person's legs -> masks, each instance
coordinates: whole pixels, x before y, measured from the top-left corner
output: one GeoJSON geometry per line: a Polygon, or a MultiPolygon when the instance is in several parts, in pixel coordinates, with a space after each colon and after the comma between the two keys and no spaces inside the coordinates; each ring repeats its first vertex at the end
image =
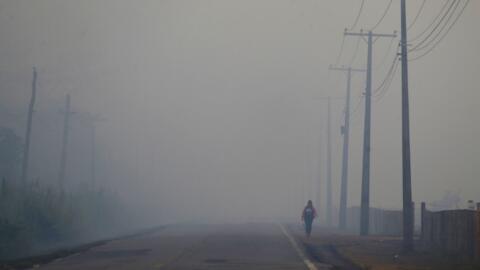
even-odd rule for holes
{"type": "Polygon", "coordinates": [[[309,237],[311,233],[312,228],[312,224],[313,220],[309,219],[307,219],[305,220],[306,232],[306,236],[309,237]]]}

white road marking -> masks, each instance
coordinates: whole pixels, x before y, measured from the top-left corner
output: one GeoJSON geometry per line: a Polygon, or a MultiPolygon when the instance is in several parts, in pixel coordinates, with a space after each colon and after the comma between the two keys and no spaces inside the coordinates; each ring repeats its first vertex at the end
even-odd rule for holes
{"type": "Polygon", "coordinates": [[[283,225],[279,224],[278,225],[283,233],[287,238],[291,244],[305,264],[309,270],[318,270],[316,266],[310,261],[304,253],[299,247],[297,243],[294,239],[288,232],[283,225]]]}

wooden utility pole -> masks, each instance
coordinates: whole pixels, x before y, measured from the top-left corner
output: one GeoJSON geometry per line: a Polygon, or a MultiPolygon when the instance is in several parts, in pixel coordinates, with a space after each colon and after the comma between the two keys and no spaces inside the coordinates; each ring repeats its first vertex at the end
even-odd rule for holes
{"type": "Polygon", "coordinates": [[[28,176],[28,166],[29,160],[30,144],[31,138],[32,122],[33,116],[36,97],[36,93],[37,73],[35,66],[33,69],[32,92],[28,112],[28,116],[26,130],[25,142],[23,158],[22,162],[21,183],[23,186],[26,184],[28,176]]]}
{"type": "Polygon", "coordinates": [[[408,60],[406,12],[406,0],[401,0],[401,51],[402,73],[402,157],[403,179],[402,183],[403,191],[403,247],[404,251],[408,252],[413,250],[413,236],[414,224],[412,196],[411,177],[410,146],[409,104],[408,85],[408,60]]]}
{"type": "Polygon", "coordinates": [[[70,116],[72,113],[70,107],[70,96],[68,93],[66,96],[65,107],[65,111],[63,112],[64,116],[63,136],[62,141],[61,157],[60,162],[59,174],[58,179],[60,191],[62,192],[64,191],[65,179],[66,167],[67,155],[67,151],[69,132],[69,126],[70,116]]]}
{"type": "Polygon", "coordinates": [[[327,102],[327,171],[326,169],[327,174],[326,185],[327,183],[326,209],[326,220],[327,226],[331,226],[332,224],[332,170],[331,151],[332,153],[331,144],[331,99],[332,98],[328,97],[327,102]]]}
{"type": "Polygon", "coordinates": [[[367,55],[367,71],[366,82],[365,105],[364,134],[363,152],[362,173],[362,184],[361,201],[360,232],[361,235],[368,235],[369,231],[369,211],[370,193],[369,195],[370,187],[370,153],[371,149],[370,145],[371,141],[370,139],[371,123],[371,103],[372,81],[372,63],[373,37],[377,38],[384,37],[396,37],[396,34],[375,34],[370,31],[367,33],[362,32],[356,33],[350,33],[345,31],[344,35],[359,36],[363,38],[367,37],[366,41],[368,46],[367,55]]]}
{"type": "Polygon", "coordinates": [[[85,119],[90,129],[90,133],[91,153],[91,165],[90,170],[91,180],[90,187],[93,191],[94,190],[96,185],[96,123],[101,121],[105,121],[106,120],[99,115],[95,115],[87,114],[85,119]]]}
{"type": "MultiPolygon", "coordinates": [[[[328,96],[330,97],[326,97],[314,98],[320,100],[326,100],[327,102],[327,145],[326,150],[327,148],[326,165],[326,186],[325,190],[326,198],[326,225],[331,226],[332,222],[332,196],[333,192],[332,187],[332,168],[331,151],[332,153],[331,146],[331,102],[333,98],[335,100],[344,98],[332,97],[328,96]]],[[[319,173],[319,177],[318,184],[319,188],[318,193],[318,197],[320,197],[321,191],[321,173],[319,173]]],[[[321,155],[322,143],[320,144],[320,164],[321,162],[321,155]]],[[[323,136],[321,134],[320,139],[321,143],[323,136]]],[[[320,199],[317,200],[320,202],[320,199]]]]}
{"type": "Polygon", "coordinates": [[[344,124],[342,128],[341,132],[343,136],[343,143],[342,166],[341,179],[340,196],[339,219],[339,225],[338,223],[340,229],[346,229],[346,217],[348,182],[349,141],[350,110],[351,86],[351,78],[353,72],[365,72],[365,69],[357,69],[350,67],[334,67],[330,66],[330,70],[345,72],[347,73],[347,78],[346,101],[344,113],[344,124]]]}
{"type": "Polygon", "coordinates": [[[323,194],[322,196],[323,189],[322,185],[323,179],[322,172],[323,174],[323,169],[322,165],[323,161],[322,159],[323,149],[323,144],[322,146],[323,140],[323,135],[322,131],[321,131],[318,138],[319,142],[318,151],[317,175],[317,187],[316,202],[317,210],[320,210],[323,203],[322,204],[323,194]]]}
{"type": "Polygon", "coordinates": [[[95,139],[96,135],[96,127],[94,122],[92,120],[91,127],[91,188],[93,192],[95,190],[96,180],[96,143],[95,139]]]}

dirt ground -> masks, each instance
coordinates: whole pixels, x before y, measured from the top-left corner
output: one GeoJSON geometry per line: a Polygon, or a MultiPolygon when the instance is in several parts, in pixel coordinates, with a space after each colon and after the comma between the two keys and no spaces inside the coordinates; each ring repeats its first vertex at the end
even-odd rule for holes
{"type": "MultiPolygon", "coordinates": [[[[293,226],[292,230],[300,241],[304,244],[307,253],[316,260],[325,261],[334,259],[338,262],[329,262],[337,266],[337,269],[356,269],[383,270],[440,270],[463,269],[467,270],[480,269],[480,263],[474,263],[465,258],[441,256],[417,249],[412,254],[403,254],[401,250],[402,242],[400,237],[371,236],[365,237],[344,234],[334,230],[316,229],[310,238],[304,237],[301,228],[293,226]]],[[[416,246],[419,247],[418,240],[416,246]]]]}

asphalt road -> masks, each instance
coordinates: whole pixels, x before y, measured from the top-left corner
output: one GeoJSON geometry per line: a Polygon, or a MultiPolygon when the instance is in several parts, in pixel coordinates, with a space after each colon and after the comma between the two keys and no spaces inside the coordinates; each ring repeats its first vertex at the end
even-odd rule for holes
{"type": "Polygon", "coordinates": [[[241,224],[227,225],[188,225],[170,226],[151,234],[125,239],[115,240],[81,253],[57,260],[49,264],[41,266],[37,269],[61,270],[66,269],[72,270],[79,269],[114,269],[118,270],[125,269],[311,269],[329,269],[326,266],[312,263],[287,230],[276,224],[241,224]]]}

